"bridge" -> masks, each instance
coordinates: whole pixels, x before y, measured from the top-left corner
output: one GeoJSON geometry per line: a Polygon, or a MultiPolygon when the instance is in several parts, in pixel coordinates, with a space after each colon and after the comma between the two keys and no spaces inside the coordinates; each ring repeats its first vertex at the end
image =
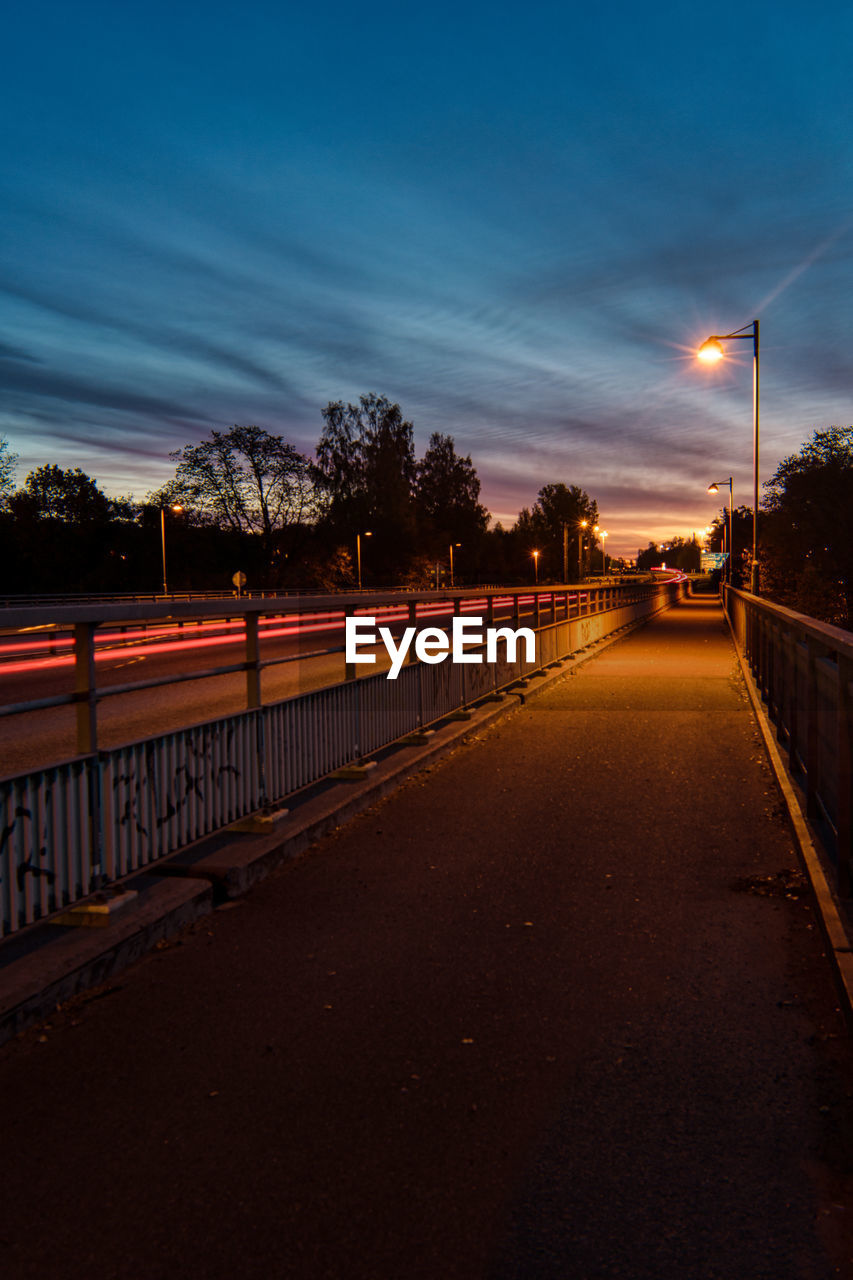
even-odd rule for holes
{"type": "MultiPolygon", "coordinates": [[[[493,616],[538,622],[536,659],[528,668],[462,669],[444,704],[415,663],[404,669],[398,699],[416,718],[378,747],[363,742],[364,725],[385,724],[368,689],[391,687],[381,674],[334,685],[348,758],[262,808],[247,790],[245,814],[154,857],[138,831],[139,865],[114,878],[138,896],[116,910],[106,928],[70,929],[50,923],[67,906],[31,893],[0,951],[0,998],[19,994],[20,1027],[39,1004],[24,975],[63,1004],[0,1051],[2,1126],[16,1161],[0,1224],[7,1274],[352,1277],[825,1277],[852,1273],[850,1151],[853,1056],[843,1017],[849,1010],[849,637],[742,593],[693,599],[680,583],[605,597],[568,591],[491,601],[493,616]],[[158,937],[157,895],[181,928],[132,968],[117,969],[158,937]],[[85,968],[100,985],[64,1000],[85,968]]],[[[56,764],[41,789],[85,775],[85,761],[121,746],[56,764]]],[[[256,730],[234,738],[250,758],[263,705],[239,712],[256,730]]],[[[76,690],[83,732],[91,730],[92,686],[76,690]]],[[[259,655],[250,648],[236,677],[249,683],[259,655]]],[[[289,698],[302,715],[324,692],[289,698]]],[[[162,760],[140,753],[140,778],[162,760]]]]}

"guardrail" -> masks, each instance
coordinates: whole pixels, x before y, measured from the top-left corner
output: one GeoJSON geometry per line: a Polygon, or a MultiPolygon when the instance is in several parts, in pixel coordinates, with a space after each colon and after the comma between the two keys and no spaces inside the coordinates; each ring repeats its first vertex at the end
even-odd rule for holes
{"type": "Polygon", "coordinates": [[[725,588],[725,605],[736,643],[747,660],[780,744],[786,749],[788,771],[805,796],[806,813],[835,874],[837,889],[842,897],[850,897],[853,868],[853,823],[851,819],[851,798],[853,747],[853,700],[850,695],[853,678],[853,634],[733,588],[725,588]]]}
{"type": "MultiPolygon", "coordinates": [[[[522,603],[531,603],[536,639],[535,661],[526,662],[521,645],[515,659],[479,664],[406,665],[393,682],[382,673],[355,678],[354,670],[341,683],[262,706],[258,676],[261,666],[257,643],[258,615],[281,611],[274,601],[240,601],[245,624],[246,661],[193,674],[192,679],[242,669],[247,677],[247,710],[206,723],[104,751],[91,749],[66,762],[0,782],[0,936],[9,934],[65,908],[103,886],[153,864],[186,845],[252,813],[275,804],[312,783],[538,671],[637,620],[664,609],[685,592],[682,582],[615,588],[505,592],[487,598],[468,592],[420,598],[433,607],[443,597],[455,613],[479,599],[484,607],[484,623],[519,623],[522,603]],[[495,618],[500,606],[511,603],[513,618],[495,618]]],[[[92,640],[97,619],[88,607],[58,621],[74,628],[78,685],[76,694],[31,705],[77,701],[82,739],[96,743],[96,706],[99,697],[188,677],[96,690],[92,640]]],[[[299,601],[302,612],[329,610],[329,600],[299,601]]],[[[418,601],[406,596],[406,622],[418,618],[418,601]]],[[[101,621],[117,622],[114,607],[101,607],[101,621]]],[[[404,602],[396,596],[374,598],[375,607],[404,602]]],[[[362,612],[366,605],[362,594],[353,600],[362,612]]],[[[322,652],[342,652],[341,645],[322,652]]]]}

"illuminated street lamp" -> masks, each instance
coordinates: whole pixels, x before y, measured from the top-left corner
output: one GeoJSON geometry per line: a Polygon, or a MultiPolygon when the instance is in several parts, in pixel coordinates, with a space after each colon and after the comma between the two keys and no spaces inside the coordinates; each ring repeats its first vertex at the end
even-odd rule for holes
{"type": "Polygon", "coordinates": [[[708,493],[718,493],[720,485],[728,485],[730,492],[730,500],[728,514],[728,555],[726,577],[727,581],[731,584],[732,576],[731,566],[732,562],[733,546],[732,533],[733,535],[733,480],[730,476],[729,479],[711,483],[708,488],[708,493]]]}
{"type": "Polygon", "coordinates": [[[459,548],[462,544],[458,542],[449,544],[450,562],[450,585],[452,589],[454,586],[454,555],[453,557],[454,547],[459,548]]]}
{"type": "Polygon", "coordinates": [[[359,592],[362,588],[361,550],[361,537],[364,536],[366,538],[372,536],[372,531],[364,531],[364,533],[357,533],[357,582],[359,592]]]}
{"type": "MultiPolygon", "coordinates": [[[[165,529],[165,506],[160,506],[161,524],[162,573],[163,581],[163,592],[164,596],[168,594],[167,583],[166,552],[165,529]]],[[[180,504],[173,504],[168,508],[175,513],[180,513],[183,509],[180,504]]]]}
{"type": "Polygon", "coordinates": [[[590,540],[589,544],[590,558],[589,564],[590,574],[594,573],[593,566],[593,552],[594,542],[600,531],[600,526],[596,524],[592,526],[590,540]]]}
{"type": "Polygon", "coordinates": [[[535,583],[538,584],[538,559],[540,554],[540,550],[533,550],[532,555],[534,560],[535,576],[535,583]]]}
{"type": "Polygon", "coordinates": [[[604,530],[600,530],[599,535],[602,541],[602,574],[606,577],[607,573],[605,547],[605,539],[609,536],[608,532],[604,530]]]}
{"type": "Polygon", "coordinates": [[[583,581],[583,555],[582,542],[583,532],[588,526],[588,521],[584,519],[580,521],[578,535],[578,551],[579,573],[579,581],[583,581]]]}
{"type": "MultiPolygon", "coordinates": [[[[724,357],[725,353],[722,343],[731,340],[752,339],[753,343],[753,522],[752,557],[750,580],[751,592],[757,595],[759,590],[758,549],[759,458],[759,319],[755,320],[741,329],[724,335],[712,335],[702,344],[697,353],[697,358],[706,363],[715,363],[724,357]]],[[[728,554],[731,556],[731,545],[728,554]]]]}

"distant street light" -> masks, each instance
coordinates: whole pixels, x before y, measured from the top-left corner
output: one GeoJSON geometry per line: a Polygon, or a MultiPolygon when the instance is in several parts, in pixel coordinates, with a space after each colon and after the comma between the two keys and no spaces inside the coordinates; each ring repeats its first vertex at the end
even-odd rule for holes
{"type": "Polygon", "coordinates": [[[538,584],[538,559],[540,554],[539,550],[533,550],[532,555],[534,560],[535,576],[535,583],[538,584]]]}
{"type": "Polygon", "coordinates": [[[357,533],[357,578],[358,590],[361,591],[362,587],[361,549],[361,536],[368,537],[372,536],[372,531],[364,531],[364,533],[357,533]]]}
{"type": "Polygon", "coordinates": [[[582,581],[584,576],[583,571],[583,549],[582,544],[583,532],[588,526],[588,521],[584,519],[580,521],[578,535],[578,552],[579,574],[579,581],[582,581]]]}
{"type": "MultiPolygon", "coordinates": [[[[162,573],[163,581],[163,592],[164,596],[168,594],[167,581],[166,552],[165,527],[165,506],[160,506],[161,524],[162,573]]],[[[174,512],[179,514],[183,509],[180,504],[170,504],[169,509],[174,512]]]]}
{"type": "Polygon", "coordinates": [[[605,547],[605,540],[609,535],[607,531],[601,530],[599,535],[602,540],[602,574],[606,577],[607,573],[605,547]]]}
{"type": "Polygon", "coordinates": [[[733,542],[732,538],[733,530],[733,480],[731,476],[727,479],[712,483],[708,488],[708,493],[718,493],[720,485],[728,485],[730,492],[730,498],[728,514],[728,557],[726,569],[726,579],[731,585],[732,577],[732,568],[733,542]]]}
{"type": "MultiPolygon", "coordinates": [[[[702,344],[697,353],[697,358],[706,363],[717,363],[725,354],[722,343],[731,340],[752,339],[753,343],[753,530],[750,587],[752,593],[757,595],[759,591],[758,544],[759,466],[759,319],[755,320],[741,329],[722,335],[712,335],[702,344]]],[[[731,556],[731,545],[728,554],[731,556]]]]}
{"type": "Polygon", "coordinates": [[[458,542],[456,543],[451,543],[449,547],[450,557],[450,585],[452,589],[454,586],[454,555],[453,557],[454,547],[459,548],[462,544],[458,542]]]}

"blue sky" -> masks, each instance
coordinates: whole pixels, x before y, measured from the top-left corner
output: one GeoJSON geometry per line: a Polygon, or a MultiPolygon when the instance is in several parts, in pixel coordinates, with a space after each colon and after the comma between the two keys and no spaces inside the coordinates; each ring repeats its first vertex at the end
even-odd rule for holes
{"type": "Polygon", "coordinates": [[[173,474],[168,453],[218,427],[255,422],[312,451],[326,402],[375,391],[401,403],[422,453],[433,430],[450,433],[479,469],[486,506],[506,524],[552,480],[581,485],[597,500],[613,553],[633,554],[650,539],[701,529],[718,507],[704,492],[709,481],[734,474],[736,503],[752,502],[750,344],[733,344],[732,359],[710,371],[692,360],[691,350],[708,334],[762,321],[762,479],[819,427],[851,424],[853,277],[852,9],[839,3],[708,6],[553,3],[313,4],[35,3],[4,19],[8,66],[0,92],[4,137],[0,158],[0,430],[20,455],[19,478],[45,461],[80,466],[111,492],[143,496],[173,474]]]}

